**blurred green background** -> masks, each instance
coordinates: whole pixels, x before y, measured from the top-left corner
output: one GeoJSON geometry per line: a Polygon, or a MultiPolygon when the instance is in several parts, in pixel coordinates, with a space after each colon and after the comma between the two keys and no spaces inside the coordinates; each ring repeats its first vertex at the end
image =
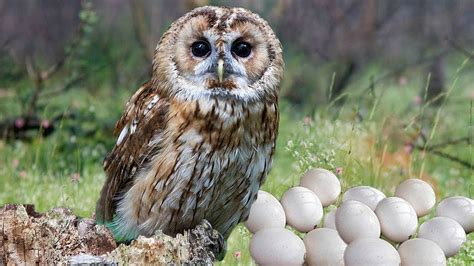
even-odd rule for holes
{"type": "MultiPolygon", "coordinates": [[[[421,178],[433,185],[439,199],[454,195],[474,196],[473,106],[474,90],[474,0],[447,1],[367,0],[252,1],[170,0],[159,1],[141,0],[66,1],[0,0],[0,203],[34,203],[40,212],[58,206],[72,207],[78,215],[91,216],[104,178],[101,162],[115,142],[112,129],[132,93],[150,77],[153,51],[161,35],[174,20],[196,6],[211,4],[245,7],[259,14],[270,23],[283,44],[286,69],[281,88],[281,123],[274,166],[263,188],[278,197],[288,188],[297,184],[302,173],[310,167],[321,167],[338,172],[344,189],[358,185],[372,185],[391,195],[399,181],[411,177],[421,178]]],[[[228,252],[223,264],[249,264],[248,242],[251,236],[243,226],[238,226],[229,240],[228,252]]],[[[471,233],[461,252],[449,260],[449,265],[469,265],[474,263],[474,238],[471,233]]]]}

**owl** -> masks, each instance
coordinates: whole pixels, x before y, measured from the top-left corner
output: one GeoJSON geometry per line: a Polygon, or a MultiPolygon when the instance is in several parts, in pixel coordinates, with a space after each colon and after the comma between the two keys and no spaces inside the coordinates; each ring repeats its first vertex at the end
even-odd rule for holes
{"type": "Polygon", "coordinates": [[[103,162],[107,177],[97,204],[96,217],[98,221],[107,224],[117,238],[125,241],[135,238],[139,235],[152,236],[158,229],[171,236],[194,227],[205,219],[226,239],[235,225],[247,218],[252,204],[271,167],[279,121],[278,104],[279,86],[284,67],[281,44],[266,21],[246,9],[207,6],[194,9],[173,23],[163,35],[154,53],[152,79],[137,90],[126,105],[125,110],[116,125],[114,132],[118,137],[115,146],[103,162]]]}

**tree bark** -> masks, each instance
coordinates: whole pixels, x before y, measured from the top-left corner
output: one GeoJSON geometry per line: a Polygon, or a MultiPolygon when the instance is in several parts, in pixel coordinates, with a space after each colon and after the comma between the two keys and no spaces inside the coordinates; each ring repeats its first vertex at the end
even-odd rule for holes
{"type": "Polygon", "coordinates": [[[429,83],[426,89],[426,91],[422,91],[422,98],[427,102],[429,102],[436,106],[438,106],[442,103],[444,99],[445,86],[444,59],[440,56],[430,65],[428,71],[431,76],[429,83]]]}
{"type": "Polygon", "coordinates": [[[222,253],[223,244],[217,231],[213,230],[209,223],[205,221],[195,228],[173,237],[168,236],[159,232],[151,238],[140,237],[128,245],[123,244],[117,245],[110,231],[104,225],[96,225],[94,219],[88,218],[80,218],[74,215],[71,210],[63,208],[55,208],[43,214],[35,212],[33,205],[20,205],[6,204],[0,211],[0,265],[69,264],[75,265],[92,263],[106,265],[131,264],[155,264],[160,265],[173,263],[210,264],[215,260],[214,254],[222,253]]]}

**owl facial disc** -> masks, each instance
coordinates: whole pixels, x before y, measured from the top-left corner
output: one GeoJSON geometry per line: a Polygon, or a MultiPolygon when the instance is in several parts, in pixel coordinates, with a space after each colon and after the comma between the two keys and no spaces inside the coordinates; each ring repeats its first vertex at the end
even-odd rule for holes
{"type": "Polygon", "coordinates": [[[258,101],[264,98],[277,98],[279,84],[283,71],[283,62],[281,45],[267,22],[254,13],[241,8],[207,7],[195,9],[173,23],[168,31],[162,38],[155,51],[154,70],[154,81],[160,83],[166,83],[156,87],[166,88],[162,93],[180,98],[184,100],[210,98],[216,98],[243,101],[258,101]],[[166,82],[170,80],[175,82],[166,82]]]}

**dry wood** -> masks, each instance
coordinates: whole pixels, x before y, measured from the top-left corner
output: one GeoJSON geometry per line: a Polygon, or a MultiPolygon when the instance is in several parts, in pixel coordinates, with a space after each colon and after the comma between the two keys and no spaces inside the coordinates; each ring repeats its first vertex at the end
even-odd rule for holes
{"type": "Polygon", "coordinates": [[[172,263],[190,263],[211,264],[215,259],[214,254],[221,253],[222,244],[216,231],[206,222],[191,230],[173,237],[158,233],[150,238],[140,237],[129,245],[121,244],[117,247],[112,235],[106,227],[101,225],[96,225],[94,220],[89,218],[80,218],[74,215],[71,210],[63,208],[56,208],[43,214],[37,213],[32,205],[18,205],[8,204],[0,209],[0,265],[63,264],[87,264],[96,263],[109,265],[126,264],[133,265],[148,264],[162,265],[172,263]]]}

